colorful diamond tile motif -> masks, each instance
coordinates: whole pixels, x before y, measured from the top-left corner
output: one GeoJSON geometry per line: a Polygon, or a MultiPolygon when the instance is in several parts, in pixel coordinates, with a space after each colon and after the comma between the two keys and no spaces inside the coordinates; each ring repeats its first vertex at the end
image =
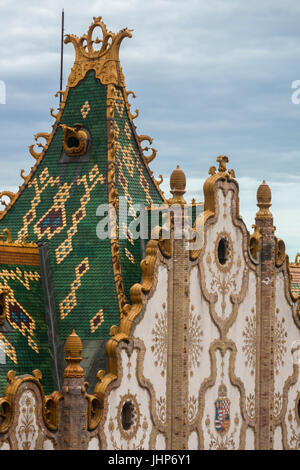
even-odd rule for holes
{"type": "Polygon", "coordinates": [[[25,335],[27,331],[31,335],[35,327],[35,322],[26,311],[14,298],[7,299],[7,307],[8,311],[7,318],[9,322],[13,327],[17,329],[24,335],[25,335]]]}
{"type": "Polygon", "coordinates": [[[115,91],[115,106],[121,118],[123,116],[123,112],[124,112],[125,105],[121,90],[117,89],[115,91]]]}
{"type": "Polygon", "coordinates": [[[124,222],[122,224],[122,229],[123,237],[124,235],[131,244],[132,245],[134,245],[133,235],[129,228],[128,228],[124,222]]]}
{"type": "Polygon", "coordinates": [[[71,285],[71,289],[69,293],[66,297],[60,304],[59,306],[61,319],[65,319],[77,304],[76,292],[81,285],[81,279],[84,274],[89,270],[89,261],[87,257],[75,268],[76,277],[71,285]]]}
{"type": "Polygon", "coordinates": [[[89,113],[91,109],[88,101],[85,101],[85,102],[80,111],[81,111],[81,116],[82,114],[83,119],[85,119],[89,113]]]}
{"type": "Polygon", "coordinates": [[[15,270],[11,269],[10,270],[6,269],[3,269],[0,273],[0,278],[3,282],[3,286],[1,283],[0,285],[2,289],[6,288],[10,288],[6,281],[13,280],[17,280],[23,286],[28,290],[30,290],[30,281],[38,281],[40,278],[39,272],[27,271],[22,272],[20,268],[18,266],[15,270]]]}
{"type": "Polygon", "coordinates": [[[83,184],[85,189],[85,194],[81,197],[80,202],[80,206],[75,212],[72,216],[72,224],[67,232],[67,238],[57,247],[55,251],[57,264],[60,264],[72,251],[72,240],[78,231],[77,227],[79,223],[83,220],[86,215],[86,206],[91,199],[91,193],[95,187],[97,183],[104,184],[104,177],[100,174],[99,169],[96,164],[89,173],[89,180],[93,183],[89,186],[86,175],[77,181],[77,186],[83,184]]]}
{"type": "Polygon", "coordinates": [[[103,309],[100,309],[97,313],[90,321],[90,328],[92,333],[94,333],[104,321],[104,316],[103,309]]]}
{"type": "Polygon", "coordinates": [[[133,254],[126,248],[125,249],[125,253],[127,257],[132,264],[135,264],[135,262],[133,254]]]}
{"type": "Polygon", "coordinates": [[[70,184],[66,183],[60,187],[58,192],[54,197],[54,202],[51,208],[40,219],[34,226],[34,231],[40,240],[46,233],[49,240],[55,235],[59,233],[63,230],[66,225],[66,216],[65,205],[70,196],[70,190],[74,184],[72,181],[70,184]]]}
{"type": "Polygon", "coordinates": [[[144,190],[148,204],[153,204],[153,202],[152,198],[150,194],[150,190],[149,183],[146,178],[141,164],[139,160],[137,158],[136,163],[136,165],[140,175],[140,184],[141,186],[144,190]]]}
{"type": "Polygon", "coordinates": [[[28,184],[28,188],[33,188],[35,193],[34,197],[32,199],[30,204],[30,208],[23,217],[23,227],[19,230],[17,238],[20,243],[23,240],[24,236],[28,235],[28,230],[31,223],[35,220],[36,216],[36,210],[41,202],[41,196],[44,191],[50,186],[59,185],[60,177],[54,178],[50,177],[48,168],[45,168],[39,177],[40,178],[35,178],[28,184]]]}
{"type": "Polygon", "coordinates": [[[134,151],[131,145],[122,147],[121,143],[118,146],[118,150],[120,153],[120,157],[119,157],[124,163],[127,170],[131,177],[133,177],[134,173],[135,163],[134,165],[134,160],[130,152],[134,153],[134,151]]]}
{"type": "Polygon", "coordinates": [[[129,125],[127,121],[126,122],[124,128],[124,132],[128,139],[129,141],[131,138],[131,130],[129,125]]]}

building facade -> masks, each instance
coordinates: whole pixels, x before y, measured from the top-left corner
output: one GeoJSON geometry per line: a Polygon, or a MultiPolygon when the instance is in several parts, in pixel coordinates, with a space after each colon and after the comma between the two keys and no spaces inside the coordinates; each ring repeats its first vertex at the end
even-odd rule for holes
{"type": "Polygon", "coordinates": [[[21,174],[24,182],[17,193],[1,192],[10,199],[1,215],[0,266],[0,348],[4,356],[0,364],[0,449],[300,449],[300,266],[298,258],[290,265],[283,240],[277,239],[271,209],[271,190],[264,180],[257,190],[257,212],[253,232],[249,232],[239,213],[239,185],[225,155],[219,155],[204,185],[204,202],[187,204],[184,198],[186,184],[184,172],[177,166],[170,178],[172,198],[167,200],[149,167],[157,151],[141,145],[145,141],[152,145],[152,138],[137,133],[128,98],[133,92],[127,92],[118,54],[121,41],[132,34],[127,28],[115,34],[108,31],[101,18],[95,18],[86,36],[65,38],[75,46],[75,61],[57,114],[50,110],[55,120],[52,132],[36,134],[35,139],[41,150],[40,154],[32,145],[29,150],[36,162],[29,175],[21,174]],[[104,237],[101,222],[105,205],[110,237],[104,237]],[[94,49],[94,30],[102,30],[103,39],[99,49],[94,49]],[[139,226],[139,237],[133,232],[139,226]]]}

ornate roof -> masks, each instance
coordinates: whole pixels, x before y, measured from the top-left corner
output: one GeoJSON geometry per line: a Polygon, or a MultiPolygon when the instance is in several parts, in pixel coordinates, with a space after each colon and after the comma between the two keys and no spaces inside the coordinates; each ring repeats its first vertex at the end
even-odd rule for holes
{"type": "Polygon", "coordinates": [[[125,29],[116,34],[108,32],[100,17],[95,18],[87,34],[79,38],[73,35],[66,36],[65,43],[72,42],[75,48],[75,60],[65,92],[59,91],[63,98],[56,115],[51,108],[51,114],[55,119],[52,132],[36,134],[35,140],[40,152],[30,145],[30,152],[36,161],[29,175],[20,174],[24,181],[17,194],[2,192],[0,196],[9,196],[10,202],[0,216],[0,229],[8,229],[13,240],[21,244],[25,237],[38,245],[42,266],[23,266],[21,262],[11,266],[3,260],[0,270],[14,269],[15,277],[11,276],[6,280],[16,305],[20,305],[32,320],[29,332],[23,333],[18,325],[8,318],[10,332],[1,332],[5,341],[9,341],[18,358],[18,371],[12,355],[6,354],[6,365],[0,365],[1,374],[12,366],[20,374],[39,363],[47,390],[51,364],[56,386],[61,372],[55,374],[55,368],[60,367],[59,345],[75,329],[83,341],[88,357],[82,362],[89,370],[106,364],[96,364],[93,359],[97,355],[103,359],[93,339],[102,347],[108,338],[111,325],[118,324],[128,302],[130,286],[140,280],[141,240],[133,240],[128,229],[129,223],[137,217],[136,204],[149,205],[166,201],[148,166],[157,151],[140,145],[145,140],[152,144],[151,137],[137,135],[133,120],[136,116],[131,115],[128,96],[135,93],[126,90],[118,53],[121,41],[126,37],[131,37],[131,31],[125,29]],[[119,207],[120,196],[124,196],[129,206],[128,225],[117,227],[114,239],[99,239],[96,232],[99,219],[97,212],[98,205],[111,203],[118,212],[125,209],[119,207]],[[94,38],[94,32],[98,27],[102,32],[102,39],[94,38]],[[51,359],[45,356],[49,341],[51,359]],[[125,237],[119,240],[121,230],[125,237]],[[39,139],[44,139],[46,144],[41,144],[39,139]],[[145,155],[150,150],[151,156],[145,155]]]}

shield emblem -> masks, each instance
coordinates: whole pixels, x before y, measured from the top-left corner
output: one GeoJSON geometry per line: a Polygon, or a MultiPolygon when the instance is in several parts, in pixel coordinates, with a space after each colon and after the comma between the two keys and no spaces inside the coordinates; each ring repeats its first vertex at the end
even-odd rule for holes
{"type": "Polygon", "coordinates": [[[215,428],[218,433],[222,435],[222,436],[228,432],[230,425],[230,401],[227,397],[227,389],[225,384],[221,384],[218,391],[218,397],[215,403],[215,428]]]}

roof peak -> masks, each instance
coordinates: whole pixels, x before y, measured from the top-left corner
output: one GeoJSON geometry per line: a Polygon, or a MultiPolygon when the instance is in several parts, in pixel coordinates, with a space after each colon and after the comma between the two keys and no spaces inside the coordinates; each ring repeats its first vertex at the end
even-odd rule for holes
{"type": "Polygon", "coordinates": [[[124,76],[119,61],[119,50],[122,40],[127,37],[132,38],[132,30],[125,28],[115,34],[108,30],[101,16],[99,17],[94,17],[87,33],[80,37],[80,38],[73,34],[66,35],[64,42],[66,44],[71,42],[75,49],[75,61],[68,80],[68,87],[75,87],[79,81],[83,79],[87,72],[92,69],[95,70],[96,76],[100,80],[102,84],[113,84],[119,86],[125,86],[124,76]],[[93,39],[96,28],[100,28],[102,35],[102,40],[97,36],[93,39]],[[97,50],[93,47],[97,44],[101,46],[97,50]]]}

